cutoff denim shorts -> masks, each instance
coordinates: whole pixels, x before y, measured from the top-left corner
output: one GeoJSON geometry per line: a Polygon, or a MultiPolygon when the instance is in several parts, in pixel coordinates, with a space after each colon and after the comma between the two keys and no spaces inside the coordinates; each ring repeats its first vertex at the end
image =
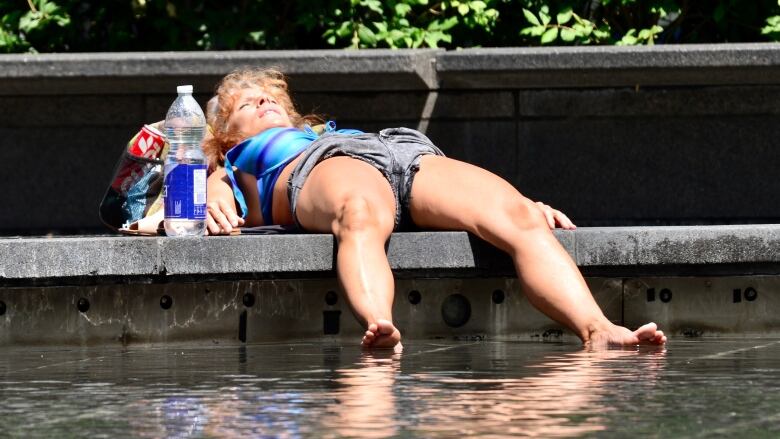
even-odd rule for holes
{"type": "Polygon", "coordinates": [[[396,200],[395,229],[412,225],[408,215],[408,203],[414,176],[419,169],[420,157],[424,155],[435,155],[444,156],[443,152],[432,143],[424,134],[410,128],[389,128],[376,133],[352,134],[326,133],[316,140],[303,152],[300,160],[288,179],[288,196],[293,217],[298,227],[302,228],[296,216],[297,203],[302,187],[314,167],[322,161],[335,156],[348,156],[365,162],[372,165],[382,173],[391,185],[396,200]]]}

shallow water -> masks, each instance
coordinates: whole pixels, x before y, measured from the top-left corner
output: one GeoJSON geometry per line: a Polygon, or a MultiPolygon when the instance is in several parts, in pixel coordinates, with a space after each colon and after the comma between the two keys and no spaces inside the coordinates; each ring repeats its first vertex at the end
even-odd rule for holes
{"type": "Polygon", "coordinates": [[[0,436],[23,437],[442,437],[464,436],[619,437],[635,436],[676,437],[778,437],[780,429],[780,339],[674,339],[668,347],[588,352],[573,344],[509,342],[408,341],[402,354],[363,354],[357,347],[331,341],[235,346],[184,346],[72,349],[4,348],[0,360],[0,436]]]}

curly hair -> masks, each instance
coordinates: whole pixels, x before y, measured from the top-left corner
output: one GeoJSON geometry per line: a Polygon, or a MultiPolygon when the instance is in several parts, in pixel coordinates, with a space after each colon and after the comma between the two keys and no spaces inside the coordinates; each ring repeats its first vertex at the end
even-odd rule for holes
{"type": "Polygon", "coordinates": [[[230,148],[247,137],[245,134],[230,126],[228,122],[240,91],[253,87],[259,87],[272,94],[279,104],[286,110],[293,126],[300,128],[307,124],[314,124],[321,123],[322,119],[318,116],[312,114],[303,116],[296,110],[289,94],[287,80],[284,74],[273,68],[247,68],[233,71],[224,77],[216,87],[216,94],[207,107],[207,118],[211,130],[211,136],[204,140],[203,149],[209,160],[209,166],[212,170],[217,166],[224,166],[225,154],[230,148]]]}

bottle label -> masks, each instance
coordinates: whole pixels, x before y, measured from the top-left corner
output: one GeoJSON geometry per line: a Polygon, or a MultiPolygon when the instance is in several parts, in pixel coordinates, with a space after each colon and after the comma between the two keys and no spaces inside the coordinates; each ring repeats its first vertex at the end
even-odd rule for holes
{"type": "Polygon", "coordinates": [[[163,190],[165,219],[205,220],[206,216],[206,164],[166,164],[163,190]]]}

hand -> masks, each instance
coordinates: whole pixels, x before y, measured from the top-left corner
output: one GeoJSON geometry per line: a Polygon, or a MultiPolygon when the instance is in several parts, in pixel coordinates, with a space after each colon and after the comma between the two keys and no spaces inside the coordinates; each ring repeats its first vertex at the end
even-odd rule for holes
{"type": "Polygon", "coordinates": [[[573,230],[577,228],[572,221],[563,213],[541,202],[535,202],[544,215],[550,229],[555,229],[556,225],[567,230],[573,230]]]}
{"type": "Polygon", "coordinates": [[[207,216],[206,220],[207,228],[207,235],[216,235],[229,234],[236,228],[244,225],[245,222],[243,218],[239,217],[231,203],[223,199],[218,199],[215,201],[209,201],[207,204],[207,216]]]}

